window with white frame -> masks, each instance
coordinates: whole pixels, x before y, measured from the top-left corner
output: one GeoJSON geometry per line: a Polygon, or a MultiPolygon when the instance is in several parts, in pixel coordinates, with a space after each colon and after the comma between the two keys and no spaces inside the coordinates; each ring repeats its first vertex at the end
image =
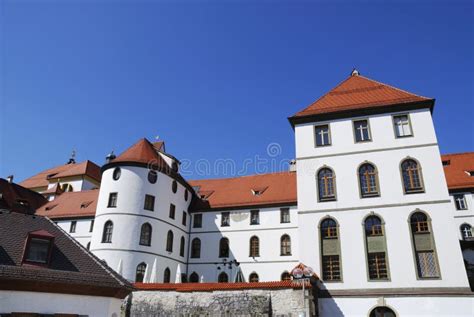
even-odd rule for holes
{"type": "Polygon", "coordinates": [[[396,137],[398,138],[403,137],[412,136],[412,131],[409,119],[409,117],[406,113],[405,115],[398,115],[393,117],[394,126],[395,132],[396,137]]]}
{"type": "Polygon", "coordinates": [[[325,125],[315,126],[315,140],[316,146],[326,146],[331,144],[330,141],[330,136],[329,125],[325,125]]]}
{"type": "Polygon", "coordinates": [[[356,142],[363,142],[370,141],[371,139],[368,120],[358,120],[353,122],[355,139],[356,142]]]}
{"type": "Polygon", "coordinates": [[[454,199],[455,205],[457,210],[465,210],[467,209],[467,205],[466,201],[465,196],[464,194],[456,194],[455,196],[454,194],[454,199]]]}

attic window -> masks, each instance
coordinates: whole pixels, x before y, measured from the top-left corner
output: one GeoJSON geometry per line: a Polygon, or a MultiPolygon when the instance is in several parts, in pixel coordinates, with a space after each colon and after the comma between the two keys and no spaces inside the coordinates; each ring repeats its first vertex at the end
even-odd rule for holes
{"type": "Polygon", "coordinates": [[[48,175],[47,174],[47,179],[53,178],[54,176],[58,174],[59,173],[53,173],[48,175]]]}
{"type": "Polygon", "coordinates": [[[263,194],[268,187],[259,187],[251,189],[252,194],[255,196],[259,196],[263,194]]]}
{"type": "Polygon", "coordinates": [[[44,209],[47,211],[51,210],[57,206],[57,204],[55,204],[53,205],[48,206],[44,209]]]}
{"type": "Polygon", "coordinates": [[[52,248],[54,240],[54,236],[48,232],[43,230],[38,231],[29,233],[27,238],[25,250],[23,258],[23,262],[31,264],[48,265],[50,261],[52,248]]]}
{"type": "Polygon", "coordinates": [[[209,190],[207,191],[200,191],[199,193],[199,197],[203,200],[207,200],[214,192],[215,191],[209,190]]]}
{"type": "Polygon", "coordinates": [[[450,164],[450,160],[443,160],[442,163],[443,166],[449,166],[450,164]]]}
{"type": "Polygon", "coordinates": [[[81,204],[80,208],[83,209],[88,207],[92,202],[93,201],[88,201],[81,203],[81,204]]]}

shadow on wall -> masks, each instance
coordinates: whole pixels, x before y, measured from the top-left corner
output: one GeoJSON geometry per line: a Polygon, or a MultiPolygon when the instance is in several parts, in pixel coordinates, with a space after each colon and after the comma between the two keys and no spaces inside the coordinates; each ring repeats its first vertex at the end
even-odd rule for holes
{"type": "Polygon", "coordinates": [[[318,300],[319,316],[343,317],[345,316],[323,283],[319,281],[317,284],[318,291],[317,292],[317,296],[315,296],[318,300]]]}

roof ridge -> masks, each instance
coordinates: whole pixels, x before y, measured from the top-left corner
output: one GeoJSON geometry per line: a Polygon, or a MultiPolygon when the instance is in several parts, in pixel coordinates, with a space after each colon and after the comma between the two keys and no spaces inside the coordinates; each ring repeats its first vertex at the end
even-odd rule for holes
{"type": "Polygon", "coordinates": [[[338,88],[344,83],[349,80],[349,79],[354,76],[350,76],[340,82],[335,87],[331,89],[326,93],[321,96],[317,99],[308,105],[302,110],[295,113],[293,116],[297,115],[298,113],[306,111],[306,110],[314,104],[321,100],[322,99],[326,96],[332,91],[338,88]]]}
{"type": "Polygon", "coordinates": [[[389,87],[396,90],[412,95],[429,100],[433,100],[435,98],[432,98],[409,92],[403,89],[399,88],[396,87],[389,84],[383,83],[379,81],[372,79],[362,75],[358,75],[358,77],[360,77],[378,84],[389,87]]]}

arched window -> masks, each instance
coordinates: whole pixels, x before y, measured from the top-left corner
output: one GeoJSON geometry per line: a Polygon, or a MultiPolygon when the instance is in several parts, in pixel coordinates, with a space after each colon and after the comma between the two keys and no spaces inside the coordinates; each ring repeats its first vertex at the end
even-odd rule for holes
{"type": "Polygon", "coordinates": [[[395,312],[391,309],[387,307],[381,306],[382,307],[377,307],[373,309],[370,313],[369,317],[396,317],[396,316],[395,312]]]}
{"type": "Polygon", "coordinates": [[[178,185],[176,180],[173,180],[172,185],[172,192],[175,193],[177,192],[178,185]]]}
{"type": "Polygon", "coordinates": [[[102,243],[111,243],[112,241],[113,225],[112,221],[108,220],[104,225],[104,227],[102,239],[102,243]]]}
{"type": "Polygon", "coordinates": [[[170,269],[167,267],[164,272],[163,283],[170,283],[170,279],[171,275],[170,269]]]}
{"type": "Polygon", "coordinates": [[[150,224],[148,223],[146,223],[141,226],[140,240],[139,243],[140,245],[149,246],[151,245],[152,232],[152,228],[150,224]]]}
{"type": "Polygon", "coordinates": [[[222,238],[220,239],[219,248],[219,257],[223,258],[228,257],[229,257],[229,240],[226,238],[222,238]]]}
{"type": "Polygon", "coordinates": [[[379,188],[377,175],[377,171],[373,164],[365,163],[359,167],[358,173],[359,177],[359,181],[361,194],[362,197],[371,197],[379,195],[379,188]]]}
{"type": "Polygon", "coordinates": [[[281,276],[281,280],[284,281],[289,281],[291,280],[291,276],[289,272],[286,271],[282,273],[281,276]]]}
{"type": "Polygon", "coordinates": [[[405,159],[401,164],[401,169],[404,188],[405,193],[415,193],[424,191],[423,186],[421,168],[415,160],[411,159],[405,159]]]}
{"type": "Polygon", "coordinates": [[[174,236],[172,231],[170,230],[169,230],[167,235],[166,250],[166,251],[171,252],[173,251],[173,240],[174,236]]]}
{"type": "Polygon", "coordinates": [[[147,264],[143,262],[139,264],[138,264],[136,269],[136,273],[135,282],[139,283],[143,283],[144,278],[147,264]]]}
{"type": "Polygon", "coordinates": [[[184,257],[185,247],[185,238],[183,237],[181,237],[180,242],[180,256],[184,257]]]}
{"type": "Polygon", "coordinates": [[[320,225],[321,260],[322,272],[322,276],[324,281],[341,281],[342,273],[341,267],[340,244],[339,237],[338,228],[337,224],[335,220],[331,218],[325,218],[320,225]]]}
{"type": "Polygon", "coordinates": [[[286,234],[281,237],[280,245],[281,249],[281,256],[287,256],[291,255],[291,240],[289,235],[286,234]]]}
{"type": "Polygon", "coordinates": [[[201,248],[201,241],[199,238],[195,238],[192,240],[191,251],[191,258],[200,258],[201,248]]]}
{"type": "Polygon", "coordinates": [[[335,176],[333,172],[330,168],[322,168],[318,173],[318,193],[319,201],[328,201],[336,199],[335,190],[335,176]]]}
{"type": "Polygon", "coordinates": [[[228,276],[225,272],[221,272],[218,276],[218,282],[221,283],[228,283],[228,276]]]}
{"type": "Polygon", "coordinates": [[[461,225],[460,229],[463,240],[469,240],[473,238],[473,236],[472,227],[468,224],[464,224],[462,225],[461,225]]]}
{"type": "Polygon", "coordinates": [[[386,242],[382,222],[378,216],[373,215],[366,218],[364,222],[367,257],[367,261],[369,280],[381,280],[388,279],[389,275],[387,261],[386,242]]]}
{"type": "Polygon", "coordinates": [[[148,174],[148,181],[152,184],[156,183],[157,179],[158,176],[157,171],[153,170],[150,170],[148,174]]]}
{"type": "Polygon", "coordinates": [[[254,272],[250,274],[249,277],[249,281],[250,283],[254,283],[259,282],[259,277],[257,273],[254,272]]]}
{"type": "Polygon", "coordinates": [[[191,283],[198,283],[199,281],[199,275],[195,272],[194,272],[190,275],[190,279],[189,279],[191,283]]]}
{"type": "Polygon", "coordinates": [[[250,251],[249,256],[252,257],[259,257],[259,238],[255,236],[254,236],[250,238],[250,251]]]}
{"type": "Polygon", "coordinates": [[[434,240],[430,221],[425,213],[417,211],[410,216],[410,225],[412,236],[412,240],[414,248],[418,278],[439,278],[439,268],[438,261],[435,249],[434,240]]]}
{"type": "Polygon", "coordinates": [[[117,180],[119,179],[121,175],[121,171],[120,167],[116,167],[113,172],[113,180],[117,180]]]}

